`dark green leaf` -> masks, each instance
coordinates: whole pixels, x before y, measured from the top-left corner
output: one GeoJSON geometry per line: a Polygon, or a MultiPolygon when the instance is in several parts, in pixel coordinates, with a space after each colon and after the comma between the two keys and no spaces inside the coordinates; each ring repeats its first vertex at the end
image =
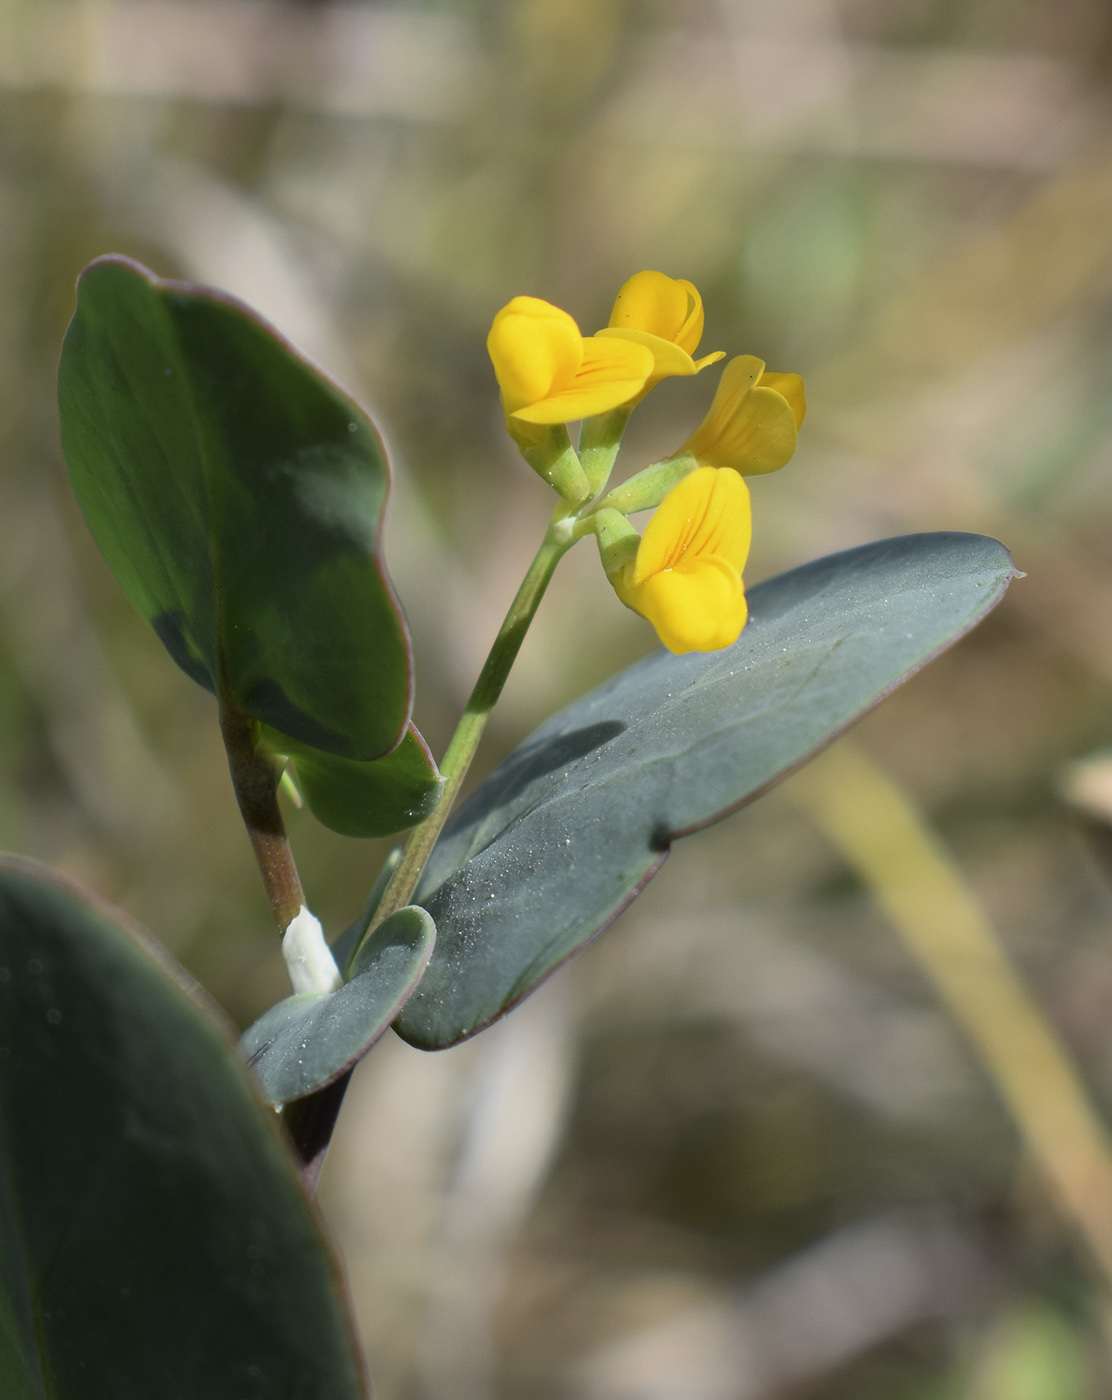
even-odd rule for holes
{"type": "Polygon", "coordinates": [[[351,980],[333,994],[296,994],[276,1004],[244,1034],[241,1045],[269,1102],[278,1105],[300,1098],[332,1083],[363,1057],[392,1022],[413,991],[428,962],[435,942],[435,926],[425,910],[407,905],[385,920],[361,946],[351,969],[351,980]]]}
{"type": "Polygon", "coordinates": [[[302,743],[347,758],[370,761],[391,750],[404,736],[411,706],[411,663],[404,625],[379,553],[379,533],[390,477],[379,433],[361,408],[248,308],[211,290],[162,280],[130,260],[111,256],[92,263],[79,280],[77,309],[64,341],[59,379],[62,440],[75,490],[94,536],[129,598],[187,673],[247,714],[302,743]]]}
{"type": "Polygon", "coordinates": [[[269,746],[293,759],[300,789],[310,810],[326,826],[344,836],[367,838],[382,837],[410,828],[433,813],[442,790],[442,781],[433,758],[418,731],[411,724],[399,747],[386,757],[366,764],[290,743],[288,739],[264,728],[263,739],[269,746]]]}
{"type": "Polygon", "coordinates": [[[680,656],[659,652],[550,719],[495,772],[448,823],[417,893],[437,923],[435,957],[397,1024],[400,1035],[427,1049],[452,1044],[494,1021],[613,920],[660,866],[673,839],[709,824],[756,797],[811,756],[997,604],[1014,573],[1007,550],[994,540],[967,534],[933,534],[884,541],[814,562],[751,589],[750,619],[737,644],[719,653],[680,656]]]}
{"type": "Polygon", "coordinates": [[[0,859],[0,1131],[4,1169],[0,1174],[0,1392],[6,1400],[354,1400],[364,1394],[335,1269],[269,1111],[254,1098],[239,1056],[166,960],[106,907],[32,862],[0,859]]]}

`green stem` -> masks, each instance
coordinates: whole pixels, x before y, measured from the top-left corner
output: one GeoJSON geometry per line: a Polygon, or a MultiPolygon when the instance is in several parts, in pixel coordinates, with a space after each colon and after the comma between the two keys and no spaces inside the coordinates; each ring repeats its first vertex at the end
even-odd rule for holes
{"type": "Polygon", "coordinates": [[[543,541],[511,605],[486,660],[440,766],[445,782],[441,799],[433,814],[413,830],[374,916],[372,930],[398,909],[409,903],[476,752],[487,723],[560,558],[574,542],[573,525],[566,506],[560,506],[553,517],[543,541]]]}
{"type": "Polygon", "coordinates": [[[595,509],[613,508],[627,515],[658,506],[675,486],[699,465],[691,455],[686,453],[675,457],[661,460],[645,468],[615,488],[595,504],[595,509]]]}

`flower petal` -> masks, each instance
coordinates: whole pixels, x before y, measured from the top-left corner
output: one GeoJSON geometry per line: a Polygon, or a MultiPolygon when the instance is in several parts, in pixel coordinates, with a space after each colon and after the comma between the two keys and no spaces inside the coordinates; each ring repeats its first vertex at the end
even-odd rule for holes
{"type": "Polygon", "coordinates": [[[681,279],[677,284],[688,292],[688,313],[675,338],[677,343],[693,355],[702,337],[705,317],[701,296],[692,283],[681,279]]]}
{"type": "Polygon", "coordinates": [[[751,505],[747,485],[735,472],[702,467],[690,473],[667,496],[650,521],[638,552],[632,583],[639,584],[652,575],[676,567],[698,555],[716,554],[725,559],[739,573],[743,570],[751,541],[751,505]]]}
{"type": "Polygon", "coordinates": [[[797,375],[766,373],[763,362],[754,356],[739,356],[729,362],[723,372],[712,404],[702,424],[681,448],[702,464],[731,468],[747,476],[780,469],[793,455],[804,405],[802,380],[797,375]],[[769,380],[778,387],[768,387],[769,380]]]}
{"type": "Polygon", "coordinates": [[[511,410],[515,419],[530,423],[543,424],[561,423],[606,412],[627,402],[642,390],[652,371],[654,362],[652,352],[642,345],[619,339],[602,340],[598,336],[582,338],[582,362],[571,380],[554,386],[549,394],[539,400],[511,410]]]}
{"type": "Polygon", "coordinates": [[[693,650],[718,650],[735,642],[747,618],[741,574],[747,558],[751,532],[751,509],[748,488],[739,474],[727,469],[697,468],[670,492],[650,523],[638,547],[635,560],[608,575],[621,601],[653,623],[664,645],[677,654],[693,650]]]}
{"type": "Polygon", "coordinates": [[[564,311],[539,298],[518,295],[496,314],[486,342],[507,413],[514,413],[526,406],[546,399],[572,382],[583,361],[583,338],[574,319],[564,311]]]}
{"type": "Polygon", "coordinates": [[[790,460],[795,451],[798,431],[794,414],[787,400],[775,390],[758,386],[747,395],[713,441],[688,443],[688,450],[700,463],[730,468],[744,475],[756,475],[778,470],[790,460]]]}
{"type": "Polygon", "coordinates": [[[744,355],[731,359],[723,370],[710,408],[703,423],[689,441],[695,440],[712,439],[726,426],[739,403],[756,385],[764,372],[764,362],[754,356],[744,355]]]}
{"type": "Polygon", "coordinates": [[[736,641],[747,619],[747,608],[740,574],[725,559],[712,555],[652,576],[633,591],[634,607],[654,625],[662,643],[673,653],[720,650],[736,641]]]}
{"type": "Polygon", "coordinates": [[[801,427],[806,411],[806,404],[803,379],[797,374],[774,372],[765,370],[758,382],[760,387],[766,387],[774,390],[782,395],[792,408],[795,417],[797,428],[801,427]]]}
{"type": "Polygon", "coordinates": [[[692,296],[701,312],[701,299],[691,284],[673,279],[660,272],[643,271],[630,278],[621,288],[616,298],[609,323],[609,327],[643,331],[673,343],[688,326],[693,313],[692,296]]]}
{"type": "Polygon", "coordinates": [[[675,357],[668,359],[659,347],[661,341],[673,346],[688,358],[693,356],[703,333],[704,311],[699,291],[687,280],[670,278],[660,272],[647,271],[636,274],[625,283],[618,293],[608,327],[601,334],[636,333],[657,342],[651,346],[659,359],[654,381],[667,375],[696,373],[706,365],[723,356],[724,351],[705,357],[695,365],[675,357]]]}
{"type": "Polygon", "coordinates": [[[596,333],[597,337],[620,339],[641,345],[650,350],[655,360],[651,377],[655,380],[670,376],[690,376],[696,374],[699,368],[688,352],[672,341],[646,331],[621,327],[608,327],[596,333]]]}

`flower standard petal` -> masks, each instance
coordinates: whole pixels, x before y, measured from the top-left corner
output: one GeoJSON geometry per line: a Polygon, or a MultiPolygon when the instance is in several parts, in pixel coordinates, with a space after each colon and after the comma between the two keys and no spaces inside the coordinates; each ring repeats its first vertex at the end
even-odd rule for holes
{"type": "MultiPolygon", "coordinates": [[[[676,343],[693,355],[698,346],[703,334],[705,317],[701,296],[692,283],[681,279],[678,285],[687,291],[689,300],[687,316],[675,336],[676,343]]],[[[721,356],[726,352],[717,352],[721,356]]]]}
{"type": "Polygon", "coordinates": [[[562,386],[573,378],[583,359],[583,338],[574,319],[564,311],[539,298],[518,295],[496,314],[486,343],[502,393],[506,413],[510,413],[548,397],[555,386],[562,386]]]}
{"type": "Polygon", "coordinates": [[[628,279],[619,291],[612,310],[609,327],[644,331],[677,344],[691,354],[697,346],[703,330],[703,310],[700,294],[690,282],[674,279],[655,271],[643,271],[628,279]]]}
{"type": "Polygon", "coordinates": [[[536,436],[526,425],[552,426],[607,412],[630,400],[642,390],[654,364],[652,353],[642,346],[582,336],[572,316],[540,298],[518,296],[496,314],[487,341],[509,430],[524,451],[534,448],[536,436]]]}
{"type": "Polygon", "coordinates": [[[716,352],[697,361],[692,359],[703,331],[704,315],[701,297],[693,284],[653,271],[643,271],[629,279],[620,290],[615,301],[608,327],[597,333],[601,337],[630,340],[645,346],[654,353],[654,368],[644,392],[664,377],[694,375],[707,365],[723,357],[724,352],[716,352]]]}
{"type": "MultiPolygon", "coordinates": [[[[713,478],[707,491],[704,509],[692,521],[684,559],[714,557],[729,565],[740,575],[744,569],[751,545],[752,525],[751,497],[745,481],[733,471],[718,469],[699,469],[691,476],[698,477],[701,470],[713,470],[713,478]]],[[[695,488],[701,487],[701,478],[694,483],[695,488]]]]}
{"type": "Polygon", "coordinates": [[[714,553],[722,557],[740,574],[747,559],[751,538],[752,518],[748,487],[735,472],[702,467],[690,473],[667,496],[649,523],[638,552],[633,582],[639,584],[652,575],[674,567],[685,558],[714,553]]]}

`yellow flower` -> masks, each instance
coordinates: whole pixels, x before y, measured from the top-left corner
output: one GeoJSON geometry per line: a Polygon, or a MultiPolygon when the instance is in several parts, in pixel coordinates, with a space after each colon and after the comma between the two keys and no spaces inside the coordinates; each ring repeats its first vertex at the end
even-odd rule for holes
{"type": "Polygon", "coordinates": [[[724,357],[724,352],[715,352],[698,360],[693,358],[703,332],[704,312],[700,294],[690,282],[671,278],[660,272],[643,271],[630,278],[618,292],[608,327],[597,334],[602,337],[617,339],[644,346],[653,353],[654,367],[641,397],[662,378],[675,375],[694,375],[708,365],[724,357]]]}
{"type": "Polygon", "coordinates": [[[727,469],[697,468],[668,494],[649,524],[632,560],[610,576],[620,600],[652,623],[664,645],[674,653],[718,650],[735,642],[748,618],[741,575],[750,549],[751,511],[748,487],[737,473],[727,469]]]}
{"type": "Polygon", "coordinates": [[[501,390],[506,419],[528,424],[554,425],[607,412],[640,393],[653,368],[653,354],[642,345],[582,336],[572,316],[537,297],[517,296],[496,314],[486,343],[501,390]]]}
{"type": "Polygon", "coordinates": [[[803,382],[799,375],[767,372],[762,361],[753,356],[740,356],[730,361],[724,369],[712,405],[704,421],[676,455],[689,454],[701,464],[732,468],[746,476],[774,471],[786,464],[795,451],[798,431],[806,411],[803,382]]]}

